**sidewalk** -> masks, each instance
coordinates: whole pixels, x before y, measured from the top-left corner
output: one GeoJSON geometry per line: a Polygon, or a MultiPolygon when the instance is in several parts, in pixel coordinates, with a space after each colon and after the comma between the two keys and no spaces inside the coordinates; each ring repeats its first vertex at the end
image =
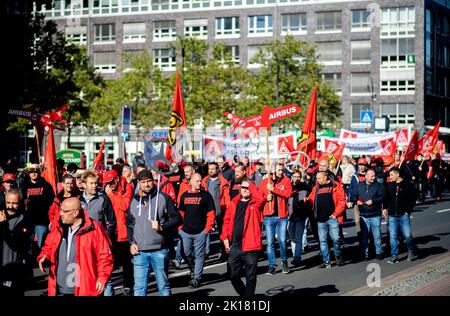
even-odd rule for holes
{"type": "Polygon", "coordinates": [[[450,296],[450,252],[437,257],[433,258],[407,270],[391,275],[381,280],[382,287],[376,288],[371,288],[366,286],[344,293],[343,296],[450,296]]]}

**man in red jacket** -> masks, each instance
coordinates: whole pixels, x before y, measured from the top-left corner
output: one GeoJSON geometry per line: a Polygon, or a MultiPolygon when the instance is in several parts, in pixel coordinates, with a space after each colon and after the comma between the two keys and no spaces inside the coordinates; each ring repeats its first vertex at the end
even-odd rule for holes
{"type": "Polygon", "coordinates": [[[339,266],[343,265],[340,246],[339,226],[338,217],[345,211],[346,203],[346,198],[343,186],[339,183],[330,180],[328,173],[323,171],[319,171],[316,177],[317,182],[309,195],[305,200],[309,201],[312,205],[317,223],[318,229],[320,248],[321,254],[324,262],[318,267],[323,268],[331,268],[330,253],[327,240],[327,236],[329,233],[334,245],[334,252],[337,265],[339,266]]]}
{"type": "Polygon", "coordinates": [[[225,249],[229,254],[228,263],[230,270],[230,279],[233,286],[237,293],[241,296],[252,296],[255,294],[257,275],[257,266],[258,252],[262,249],[261,230],[261,223],[263,219],[262,213],[264,201],[258,192],[256,185],[250,179],[244,179],[241,184],[240,189],[240,194],[233,199],[230,203],[225,214],[222,232],[220,239],[223,241],[225,249]],[[241,272],[243,265],[246,279],[246,285],[241,281],[241,272]]]}
{"type": "Polygon", "coordinates": [[[269,268],[266,274],[271,275],[275,274],[276,259],[275,254],[275,231],[280,247],[280,255],[282,263],[282,273],[289,273],[289,270],[287,258],[286,236],[288,221],[288,201],[292,193],[292,185],[290,180],[284,174],[284,166],[278,163],[275,167],[275,173],[271,173],[270,177],[266,178],[261,181],[260,188],[263,198],[267,201],[264,208],[264,225],[266,230],[267,242],[267,254],[269,262],[269,268]]]}
{"type": "MultiPolygon", "coordinates": [[[[105,186],[104,190],[111,202],[117,222],[116,230],[117,240],[113,242],[112,248],[115,265],[123,267],[123,276],[124,296],[132,296],[133,282],[133,270],[132,257],[129,248],[126,223],[126,219],[130,203],[133,196],[134,188],[132,182],[124,184],[120,179],[116,170],[109,170],[104,173],[103,180],[105,186]]],[[[105,292],[105,296],[113,296],[115,293],[111,282],[109,282],[105,292]]]]}
{"type": "Polygon", "coordinates": [[[48,296],[60,295],[91,296],[97,296],[102,294],[113,270],[113,259],[110,248],[111,244],[109,238],[104,229],[98,222],[89,218],[87,214],[82,208],[79,200],[75,197],[66,199],[62,203],[60,213],[61,218],[57,226],[48,236],[41,252],[37,259],[40,270],[44,272],[43,264],[50,262],[50,271],[48,281],[48,296]]]}

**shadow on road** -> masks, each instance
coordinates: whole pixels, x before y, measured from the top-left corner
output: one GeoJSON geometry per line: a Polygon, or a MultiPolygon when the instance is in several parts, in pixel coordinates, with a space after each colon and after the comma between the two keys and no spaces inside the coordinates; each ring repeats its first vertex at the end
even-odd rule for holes
{"type": "Polygon", "coordinates": [[[312,288],[300,288],[296,289],[294,285],[285,285],[272,288],[267,290],[265,294],[268,296],[318,296],[325,293],[338,293],[339,291],[335,285],[330,284],[312,288]]]}

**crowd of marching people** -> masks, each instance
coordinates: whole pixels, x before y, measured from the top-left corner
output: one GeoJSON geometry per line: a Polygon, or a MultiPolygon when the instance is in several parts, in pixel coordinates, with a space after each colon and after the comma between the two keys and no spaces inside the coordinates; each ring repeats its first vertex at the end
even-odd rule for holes
{"type": "Polygon", "coordinates": [[[441,200],[444,189],[450,182],[450,169],[438,154],[418,155],[417,160],[403,161],[398,153],[393,157],[343,157],[339,163],[316,157],[306,169],[287,165],[283,158],[267,164],[263,161],[251,161],[246,157],[235,157],[231,162],[220,156],[214,162],[174,165],[175,171],[165,176],[161,172],[163,165],[149,166],[142,162],[131,166],[119,157],[109,171],[81,170],[75,164],[61,165],[57,194],[41,175],[41,166],[33,164],[23,169],[6,168],[1,173],[0,210],[0,294],[24,295],[35,267],[48,274],[48,296],[112,296],[116,294],[112,274],[120,268],[124,296],[147,296],[150,273],[154,274],[160,296],[172,295],[168,269],[189,268],[190,274],[189,288],[201,287],[206,260],[213,257],[227,263],[227,275],[238,296],[255,295],[258,260],[267,257],[268,263],[266,274],[290,273],[291,268],[303,266],[302,255],[306,252],[309,233],[317,240],[321,262],[319,269],[345,265],[348,260],[370,260],[374,257],[395,264],[399,263],[399,241],[406,245],[408,260],[415,260],[416,254],[409,217],[417,203],[423,203],[428,199],[441,200]],[[345,241],[343,231],[348,212],[352,212],[360,250],[358,258],[350,258],[344,247],[345,241]],[[387,221],[388,243],[383,249],[381,226],[383,220],[387,221]]]}

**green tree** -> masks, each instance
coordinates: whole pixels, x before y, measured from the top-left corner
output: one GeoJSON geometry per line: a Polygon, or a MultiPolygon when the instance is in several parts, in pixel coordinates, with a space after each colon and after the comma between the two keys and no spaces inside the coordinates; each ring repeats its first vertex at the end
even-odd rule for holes
{"type": "Polygon", "coordinates": [[[240,109],[243,117],[260,113],[264,104],[273,107],[296,104],[302,107],[301,116],[294,116],[284,119],[279,126],[289,129],[300,128],[305,117],[315,82],[318,82],[317,119],[319,126],[336,122],[342,113],[339,105],[340,101],[333,88],[322,81],[320,76],[321,66],[317,63],[315,46],[298,40],[291,36],[286,36],[283,41],[278,39],[258,51],[252,62],[262,65],[258,70],[249,70],[250,84],[246,86],[245,97],[242,101],[240,109]]]}
{"type": "Polygon", "coordinates": [[[209,48],[205,42],[194,38],[189,38],[177,43],[178,51],[182,51],[180,46],[183,45],[185,54],[184,59],[184,84],[185,88],[184,93],[185,108],[188,124],[193,125],[193,118],[202,118],[204,127],[213,125],[219,120],[225,122],[226,120],[223,114],[228,111],[233,111],[237,109],[239,105],[238,97],[246,81],[247,75],[243,69],[232,61],[231,51],[229,47],[222,43],[215,43],[209,48]]]}
{"type": "Polygon", "coordinates": [[[129,106],[132,110],[132,123],[139,127],[144,127],[151,128],[157,125],[167,126],[169,121],[171,98],[167,83],[158,67],[154,66],[153,59],[146,50],[137,54],[126,53],[123,55],[122,72],[121,77],[113,81],[107,82],[106,88],[102,96],[96,99],[91,110],[90,121],[99,126],[105,128],[112,124],[117,127],[117,132],[120,125],[122,107],[129,106]]]}
{"type": "MultiPolygon", "coordinates": [[[[94,68],[89,65],[89,60],[85,49],[69,42],[65,38],[64,33],[58,31],[54,21],[45,21],[43,15],[37,14],[30,19],[27,31],[24,35],[25,55],[21,64],[21,76],[20,89],[21,93],[16,99],[16,104],[12,105],[13,108],[29,109],[35,112],[47,112],[57,109],[65,104],[69,107],[65,117],[68,121],[73,122],[75,126],[86,120],[91,103],[103,89],[103,79],[96,74],[94,68]]],[[[24,130],[29,122],[24,120],[20,120],[10,125],[10,129],[17,129],[24,130]]]]}

